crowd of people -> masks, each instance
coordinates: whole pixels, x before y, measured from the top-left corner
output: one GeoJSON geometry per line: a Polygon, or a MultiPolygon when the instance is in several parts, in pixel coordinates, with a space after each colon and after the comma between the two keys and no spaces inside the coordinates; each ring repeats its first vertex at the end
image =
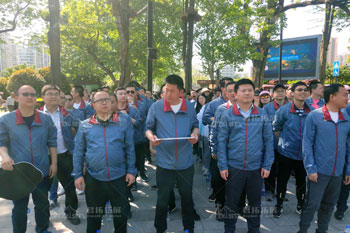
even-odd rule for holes
{"type": "MultiPolygon", "coordinates": [[[[288,86],[276,84],[271,91],[256,88],[250,79],[241,79],[235,82],[230,78],[222,78],[217,89],[202,88],[186,92],[182,78],[177,75],[168,75],[158,94],[154,95],[134,81],[112,91],[108,86],[89,92],[80,85],[74,86],[70,93],[63,93],[57,85],[45,85],[39,95],[31,85],[21,86],[13,96],[17,104],[16,109],[0,117],[0,153],[2,160],[2,169],[12,171],[16,163],[25,161],[31,163],[43,173],[43,180],[32,192],[37,232],[45,232],[49,228],[50,210],[57,206],[58,188],[60,182],[64,190],[66,218],[74,225],[80,224],[80,218],[76,213],[78,206],[77,194],[84,194],[87,207],[87,233],[99,232],[106,204],[110,202],[115,232],[127,232],[127,222],[132,216],[129,203],[135,201],[132,192],[138,189],[136,177],[148,183],[149,178],[145,167],[146,160],[151,163],[155,155],[157,199],[153,225],[158,233],[167,231],[167,216],[176,208],[174,191],[175,185],[180,193],[183,228],[187,232],[194,232],[195,221],[201,219],[196,211],[193,193],[194,162],[196,158],[201,162],[203,175],[211,180],[212,192],[207,201],[215,202],[217,221],[224,222],[224,232],[235,233],[238,215],[246,218],[249,233],[260,233],[260,223],[262,190],[266,190],[265,201],[276,202],[272,215],[276,218],[282,216],[289,178],[294,175],[296,181],[295,192],[297,200],[296,213],[300,215],[299,233],[306,233],[316,212],[318,212],[317,233],[326,233],[330,219],[336,206],[334,217],[339,220],[344,219],[350,188],[350,108],[348,104],[348,92],[343,85],[333,84],[326,86],[315,80],[310,83],[298,82],[288,86]],[[43,103],[36,103],[40,94],[43,103]]],[[[12,217],[13,233],[26,232],[29,194],[22,199],[13,201],[12,217]]]]}

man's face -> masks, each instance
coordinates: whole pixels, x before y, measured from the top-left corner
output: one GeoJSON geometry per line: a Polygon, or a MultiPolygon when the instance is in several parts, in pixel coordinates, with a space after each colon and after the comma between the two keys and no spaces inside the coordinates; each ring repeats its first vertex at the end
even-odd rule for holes
{"type": "Polygon", "coordinates": [[[166,83],[165,88],[164,98],[168,101],[170,105],[174,105],[178,104],[178,101],[181,95],[182,97],[184,92],[183,90],[180,91],[177,86],[178,85],[166,83]]]}
{"type": "Polygon", "coordinates": [[[42,95],[43,102],[44,100],[45,105],[51,106],[55,106],[59,105],[60,101],[60,92],[57,90],[53,90],[47,90],[43,96],[42,95]]]}
{"type": "Polygon", "coordinates": [[[293,98],[296,100],[301,101],[305,101],[305,100],[308,96],[308,88],[306,86],[302,85],[296,87],[293,93],[293,98]]]}
{"type": "Polygon", "coordinates": [[[193,100],[197,98],[197,92],[192,90],[191,93],[191,99],[193,100]]]}
{"type": "Polygon", "coordinates": [[[279,101],[281,101],[285,99],[286,93],[285,89],[281,88],[277,88],[273,93],[273,98],[279,101]]]}
{"type": "Polygon", "coordinates": [[[146,91],[145,96],[147,97],[145,98],[151,99],[152,95],[151,91],[146,91]]]}
{"type": "Polygon", "coordinates": [[[286,96],[289,100],[293,99],[293,91],[292,93],[291,89],[288,89],[286,92],[286,96]]]}
{"type": "Polygon", "coordinates": [[[64,107],[68,109],[72,109],[73,107],[73,100],[72,96],[68,95],[65,95],[65,103],[64,107]]]}
{"type": "Polygon", "coordinates": [[[330,96],[331,100],[339,109],[341,108],[345,108],[347,107],[348,99],[347,92],[345,88],[343,87],[339,87],[338,92],[333,95],[330,96]]]}
{"type": "Polygon", "coordinates": [[[235,86],[233,83],[232,85],[226,86],[226,91],[228,98],[232,104],[233,103],[234,103],[236,99],[236,93],[234,91],[234,86],[235,86]]]}
{"type": "Polygon", "coordinates": [[[18,96],[16,96],[16,99],[18,103],[19,107],[33,108],[34,110],[36,103],[36,93],[34,89],[32,87],[28,86],[22,86],[18,91],[18,96]]]}
{"type": "Polygon", "coordinates": [[[80,97],[78,92],[77,92],[75,88],[73,88],[71,92],[71,96],[72,95],[74,99],[77,98],[79,98],[80,97]]]}
{"type": "Polygon", "coordinates": [[[127,101],[127,97],[126,90],[118,90],[116,94],[117,96],[118,101],[123,102],[121,103],[125,103],[127,101]]]}
{"type": "Polygon", "coordinates": [[[116,111],[117,107],[117,101],[115,97],[114,96],[110,96],[111,102],[111,107],[112,111],[116,111]]]}
{"type": "Polygon", "coordinates": [[[324,95],[324,86],[322,84],[318,83],[317,88],[313,90],[313,93],[317,94],[316,95],[321,97],[322,99],[324,95]]]}
{"type": "Polygon", "coordinates": [[[129,102],[134,102],[136,99],[136,94],[137,96],[136,89],[135,87],[127,87],[126,90],[127,97],[129,102]]]}
{"type": "Polygon", "coordinates": [[[64,107],[65,103],[65,95],[61,90],[60,94],[60,98],[59,105],[64,107]]]}
{"type": "Polygon", "coordinates": [[[236,94],[236,98],[237,102],[246,104],[248,103],[252,103],[252,102],[254,98],[254,90],[252,85],[248,84],[242,84],[244,85],[240,85],[238,89],[236,94]]]}
{"type": "Polygon", "coordinates": [[[112,108],[111,99],[108,93],[101,91],[103,92],[97,92],[94,97],[94,99],[93,106],[97,113],[98,114],[107,114],[112,112],[112,108]]]}
{"type": "Polygon", "coordinates": [[[145,96],[145,92],[144,89],[141,89],[137,92],[140,92],[138,93],[142,95],[145,96]]]}

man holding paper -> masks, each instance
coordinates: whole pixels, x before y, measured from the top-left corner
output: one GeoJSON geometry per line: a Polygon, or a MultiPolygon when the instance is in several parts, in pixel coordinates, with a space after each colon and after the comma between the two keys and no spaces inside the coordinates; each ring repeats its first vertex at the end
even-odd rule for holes
{"type": "Polygon", "coordinates": [[[146,122],[146,136],[154,147],[156,145],[157,157],[157,168],[156,177],[158,189],[158,194],[156,208],[155,221],[154,225],[158,232],[164,232],[167,228],[167,223],[166,219],[170,194],[176,182],[177,184],[181,198],[181,205],[184,230],[188,230],[188,232],[193,232],[194,226],[194,216],[192,196],[193,179],[194,173],[192,147],[198,140],[198,136],[199,132],[195,109],[191,107],[189,102],[182,98],[183,94],[183,82],[182,78],[176,75],[169,75],[165,81],[165,91],[163,99],[153,104],[149,110],[146,122]],[[161,139],[177,138],[173,140],[163,140],[161,139]]]}

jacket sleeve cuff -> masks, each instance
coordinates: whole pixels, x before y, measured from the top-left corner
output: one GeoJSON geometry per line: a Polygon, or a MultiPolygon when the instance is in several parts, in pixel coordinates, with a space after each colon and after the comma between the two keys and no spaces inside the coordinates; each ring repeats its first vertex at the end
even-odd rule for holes
{"type": "Polygon", "coordinates": [[[74,180],[78,179],[79,177],[83,177],[83,173],[81,172],[77,173],[75,173],[74,176],[74,180]]]}
{"type": "Polygon", "coordinates": [[[127,169],[127,174],[131,174],[135,176],[136,176],[137,172],[137,169],[135,168],[133,169],[127,169]]]}
{"type": "Polygon", "coordinates": [[[314,165],[310,166],[307,166],[306,169],[307,175],[313,174],[318,172],[316,166],[314,165]]]}

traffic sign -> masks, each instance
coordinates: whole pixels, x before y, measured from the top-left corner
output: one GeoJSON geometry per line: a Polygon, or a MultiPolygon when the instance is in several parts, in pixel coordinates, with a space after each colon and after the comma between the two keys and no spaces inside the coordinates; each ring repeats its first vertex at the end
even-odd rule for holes
{"type": "Polygon", "coordinates": [[[333,76],[339,76],[339,61],[335,61],[333,64],[333,76]]]}

